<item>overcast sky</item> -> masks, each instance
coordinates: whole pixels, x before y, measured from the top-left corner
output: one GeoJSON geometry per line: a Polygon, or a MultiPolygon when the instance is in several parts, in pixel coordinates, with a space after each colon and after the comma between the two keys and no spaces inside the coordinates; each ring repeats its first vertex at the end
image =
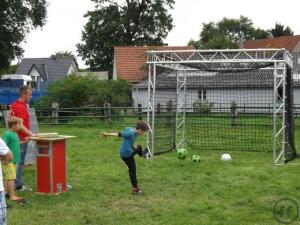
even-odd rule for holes
{"type": "MultiPolygon", "coordinates": [[[[218,21],[224,17],[237,18],[241,15],[251,18],[256,26],[264,29],[268,29],[272,27],[278,22],[291,27],[295,34],[300,34],[300,0],[233,0],[176,0],[175,8],[171,11],[174,21],[175,26],[164,42],[174,46],[182,45],[186,45],[191,38],[198,38],[203,22],[218,21]]],[[[71,51],[77,55],[75,46],[81,39],[81,34],[84,25],[88,20],[82,16],[89,10],[92,10],[94,6],[90,0],[48,0],[49,4],[48,9],[48,16],[46,25],[41,29],[31,31],[27,38],[26,43],[23,44],[24,51],[24,57],[47,57],[57,51],[66,50],[71,51]]],[[[78,57],[80,67],[84,67],[84,62],[78,57]]]]}

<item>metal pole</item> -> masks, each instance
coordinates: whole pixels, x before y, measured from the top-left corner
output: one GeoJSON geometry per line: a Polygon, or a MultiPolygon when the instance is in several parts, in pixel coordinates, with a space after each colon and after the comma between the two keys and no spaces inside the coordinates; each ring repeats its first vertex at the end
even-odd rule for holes
{"type": "Polygon", "coordinates": [[[274,76],[273,99],[273,163],[276,164],[277,149],[276,144],[277,146],[276,127],[276,110],[277,92],[277,63],[274,63],[274,71],[273,78],[274,76]]]}
{"type": "Polygon", "coordinates": [[[176,74],[176,110],[175,114],[176,112],[175,119],[175,125],[174,142],[174,148],[175,146],[174,150],[177,150],[177,143],[178,129],[177,131],[178,127],[178,114],[179,106],[178,108],[179,102],[179,98],[178,94],[179,95],[178,91],[179,87],[179,80],[178,75],[179,71],[177,69],[176,74]]]}
{"type": "Polygon", "coordinates": [[[285,163],[286,145],[286,64],[284,64],[283,69],[283,84],[282,82],[283,90],[282,97],[283,102],[282,119],[283,123],[282,140],[282,161],[283,165],[285,163]]]}
{"type": "Polygon", "coordinates": [[[184,125],[183,130],[183,140],[184,138],[183,144],[186,145],[186,124],[187,126],[186,121],[186,117],[187,101],[187,92],[186,88],[187,76],[187,71],[185,71],[184,76],[184,102],[185,100],[183,111],[184,109],[183,114],[183,121],[184,119],[183,127],[184,125]]]}
{"type": "Polygon", "coordinates": [[[151,139],[152,145],[152,152],[151,156],[152,160],[154,158],[155,140],[155,100],[156,84],[156,64],[154,64],[153,67],[154,67],[153,70],[153,85],[152,102],[152,108],[153,106],[152,111],[153,111],[152,114],[152,141],[151,139]]]}
{"type": "Polygon", "coordinates": [[[152,111],[151,102],[151,86],[152,80],[151,82],[152,68],[152,64],[149,64],[148,70],[148,95],[147,112],[147,121],[149,128],[149,132],[147,134],[147,147],[151,154],[152,156],[152,146],[150,147],[150,140],[153,134],[152,131],[152,122],[150,121],[151,117],[151,115],[150,115],[152,111]]]}

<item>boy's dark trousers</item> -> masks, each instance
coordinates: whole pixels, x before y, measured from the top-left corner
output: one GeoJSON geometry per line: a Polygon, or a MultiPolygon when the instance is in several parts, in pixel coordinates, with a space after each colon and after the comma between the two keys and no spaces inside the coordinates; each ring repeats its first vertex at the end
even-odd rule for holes
{"type": "Polygon", "coordinates": [[[122,158],[123,160],[126,164],[128,168],[129,175],[131,183],[134,188],[138,188],[137,182],[136,169],[136,165],[134,157],[134,155],[130,156],[132,157],[124,158],[122,158]]]}

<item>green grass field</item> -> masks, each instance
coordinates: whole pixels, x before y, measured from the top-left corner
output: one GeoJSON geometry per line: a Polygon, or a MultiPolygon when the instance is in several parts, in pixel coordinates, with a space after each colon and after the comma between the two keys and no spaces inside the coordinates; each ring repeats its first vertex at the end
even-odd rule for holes
{"type": "MultiPolygon", "coordinates": [[[[272,214],[272,207],[277,200],[284,197],[292,198],[297,201],[300,199],[300,186],[299,182],[300,161],[296,160],[284,166],[272,166],[272,153],[258,152],[227,151],[233,156],[233,162],[225,163],[219,160],[222,151],[194,149],[188,149],[190,157],[193,153],[202,155],[202,163],[193,163],[188,159],[181,161],[177,159],[175,153],[169,153],[157,156],[153,162],[137,158],[138,174],[139,181],[144,193],[138,196],[133,196],[130,192],[130,187],[126,167],[120,159],[118,153],[119,139],[102,139],[98,138],[99,131],[108,130],[115,131],[120,130],[120,126],[109,127],[101,125],[97,126],[65,126],[40,127],[42,132],[56,132],[78,136],[68,142],[68,183],[74,186],[73,190],[59,196],[46,197],[38,195],[33,192],[23,193],[29,205],[24,208],[12,203],[13,208],[8,210],[10,225],[111,225],[141,225],[145,224],[150,225],[166,224],[175,225],[187,224],[204,225],[269,225],[278,224],[272,214]]],[[[35,189],[35,167],[26,167],[24,181],[35,189]]],[[[297,147],[300,143],[300,139],[297,135],[297,147]]],[[[143,138],[137,141],[143,143],[143,138]]],[[[300,224],[299,220],[293,224],[300,224]]]]}

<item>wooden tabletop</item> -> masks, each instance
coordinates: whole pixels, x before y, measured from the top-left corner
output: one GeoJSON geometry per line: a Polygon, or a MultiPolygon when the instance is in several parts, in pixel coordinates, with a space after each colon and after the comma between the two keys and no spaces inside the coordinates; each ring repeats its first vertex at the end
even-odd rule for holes
{"type": "Polygon", "coordinates": [[[32,140],[39,141],[55,141],[64,140],[74,138],[77,136],[61,135],[56,136],[58,137],[31,137],[32,140]]]}

